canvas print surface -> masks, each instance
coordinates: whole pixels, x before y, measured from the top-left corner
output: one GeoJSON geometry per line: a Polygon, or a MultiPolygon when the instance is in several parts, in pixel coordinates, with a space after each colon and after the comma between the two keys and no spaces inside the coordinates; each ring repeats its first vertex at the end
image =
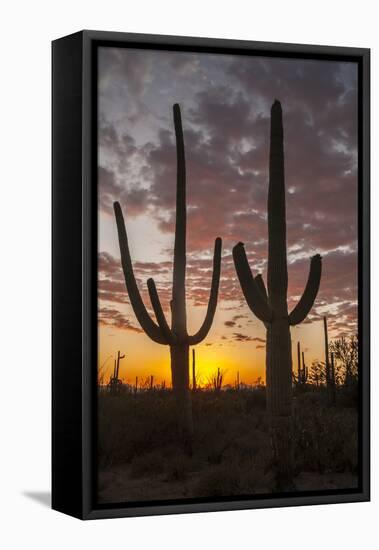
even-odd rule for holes
{"type": "Polygon", "coordinates": [[[97,501],[102,504],[180,500],[230,498],[352,490],[359,486],[358,250],[357,67],[356,63],[323,60],[181,52],[101,46],[98,50],[98,308],[97,501]]]}

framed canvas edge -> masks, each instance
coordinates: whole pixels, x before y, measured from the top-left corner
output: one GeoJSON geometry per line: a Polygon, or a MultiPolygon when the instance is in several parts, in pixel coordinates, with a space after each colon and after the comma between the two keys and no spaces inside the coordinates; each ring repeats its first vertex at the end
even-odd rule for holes
{"type": "Polygon", "coordinates": [[[83,252],[82,279],[82,394],[82,510],[81,519],[93,519],[236,510],[370,501],[370,295],[370,130],[370,50],[365,48],[275,43],[219,39],[95,31],[81,31],[83,63],[82,136],[82,248],[83,252]],[[94,316],[93,305],[95,272],[92,252],[94,246],[93,219],[95,202],[97,215],[97,189],[94,184],[92,156],[94,112],[92,100],[93,86],[93,48],[100,42],[142,43],[146,46],[153,45],[162,48],[167,45],[174,47],[223,49],[270,52],[277,55],[284,53],[315,56],[338,56],[355,58],[361,68],[361,171],[361,230],[362,278],[360,282],[361,328],[361,364],[363,385],[361,389],[363,399],[362,404],[361,432],[362,442],[362,492],[323,494],[308,496],[277,496],[247,500],[177,504],[152,503],[106,507],[94,506],[93,480],[94,476],[92,448],[94,433],[94,423],[91,417],[93,409],[93,395],[91,391],[93,380],[93,340],[92,336],[94,316]]]}
{"type": "Polygon", "coordinates": [[[52,342],[51,429],[52,433],[51,464],[52,509],[78,517],[83,517],[82,498],[83,487],[82,470],[82,371],[84,367],[82,359],[82,259],[82,242],[81,229],[83,225],[81,189],[82,158],[81,135],[83,130],[82,117],[82,101],[83,97],[82,82],[82,52],[83,42],[82,33],[76,33],[61,41],[53,41],[52,46],[52,237],[52,327],[51,338],[52,342]],[[70,396],[70,405],[67,404],[66,394],[70,396]],[[70,208],[70,217],[65,215],[70,208]]]}
{"type": "MultiPolygon", "coordinates": [[[[71,35],[82,34],[84,46],[90,48],[90,44],[96,42],[132,43],[134,44],[138,43],[145,46],[155,46],[162,47],[167,46],[181,48],[179,47],[192,48],[210,48],[216,50],[221,50],[225,48],[229,50],[244,49],[251,52],[259,50],[268,52],[290,54],[302,54],[314,56],[344,56],[361,58],[367,57],[369,61],[370,53],[370,48],[346,46],[310,44],[246,40],[227,38],[215,38],[190,36],[170,35],[150,34],[127,32],[92,30],[85,29],[71,35]]],[[[68,37],[57,38],[56,41],[63,40],[68,37]]]]}
{"type": "Polygon", "coordinates": [[[370,501],[369,495],[360,492],[358,493],[350,493],[343,495],[326,495],[310,496],[288,497],[271,497],[267,498],[236,501],[215,502],[179,504],[144,504],[140,506],[101,508],[95,508],[89,511],[82,519],[85,520],[106,519],[126,517],[138,517],[158,515],[167,515],[197,513],[222,512],[246,510],[279,508],[286,507],[311,506],[357,503],[370,501]]]}
{"type": "Polygon", "coordinates": [[[370,372],[371,360],[370,351],[371,330],[370,319],[371,312],[370,301],[370,287],[371,283],[370,274],[370,257],[371,245],[370,226],[371,220],[370,197],[370,172],[371,168],[370,147],[370,124],[371,108],[370,101],[371,97],[370,90],[370,49],[362,51],[360,64],[361,70],[361,124],[360,133],[361,141],[360,164],[361,202],[359,206],[361,221],[360,226],[361,236],[360,249],[362,261],[361,278],[358,285],[361,310],[360,314],[361,362],[362,375],[361,380],[361,396],[362,400],[361,421],[361,431],[362,443],[361,447],[362,457],[362,491],[370,501],[371,461],[370,431],[371,427],[371,376],[370,372]]]}

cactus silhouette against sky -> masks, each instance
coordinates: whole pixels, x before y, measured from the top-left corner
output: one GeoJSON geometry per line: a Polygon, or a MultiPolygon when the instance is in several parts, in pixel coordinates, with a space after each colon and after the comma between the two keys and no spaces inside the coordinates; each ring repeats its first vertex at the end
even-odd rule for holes
{"type": "Polygon", "coordinates": [[[321,276],[321,255],[312,256],[308,279],[303,295],[293,310],[288,314],[287,295],[288,280],[287,261],[285,185],[282,110],[280,102],[275,100],[271,109],[271,122],[268,201],[268,252],[267,291],[261,275],[253,277],[248,262],[243,243],[238,243],[233,250],[233,257],[240,284],[247,303],[252,312],[265,324],[267,331],[266,354],[266,372],[267,406],[270,414],[274,457],[277,465],[278,483],[285,488],[292,484],[292,438],[291,434],[292,398],[292,359],[290,326],[297,325],[305,319],[312,307],[318,292],[321,276]]]}
{"type": "Polygon", "coordinates": [[[325,373],[327,389],[329,403],[334,406],[336,402],[335,372],[334,365],[334,356],[333,359],[333,369],[331,364],[330,349],[329,343],[328,332],[327,318],[325,315],[323,318],[324,338],[325,360],[325,373]]]}
{"type": "Polygon", "coordinates": [[[301,347],[300,342],[297,342],[297,372],[298,370],[297,378],[295,378],[298,387],[304,387],[306,384],[308,380],[308,368],[305,363],[304,351],[301,351],[301,347]]]}
{"type": "Polygon", "coordinates": [[[119,378],[120,360],[125,358],[125,355],[121,355],[120,351],[118,351],[117,356],[117,360],[115,357],[114,362],[114,367],[113,374],[114,375],[110,377],[109,387],[110,386],[111,393],[117,393],[120,389],[122,382],[119,378]]]}
{"type": "Polygon", "coordinates": [[[221,264],[221,238],[216,238],[214,248],[212,282],[206,315],[203,323],[197,333],[193,335],[188,335],[187,328],[185,282],[186,260],[186,174],[184,144],[180,109],[179,104],[174,104],[173,109],[176,142],[177,164],[176,218],[173,271],[173,279],[171,307],[171,327],[169,326],[162,308],[154,280],[150,278],[147,283],[150,298],[157,322],[151,318],[143,302],[134,276],[122,210],[118,202],[113,203],[116,218],[123,271],[131,305],[142,328],[151,339],[157,343],[170,346],[172,385],[177,401],[177,417],[180,430],[185,439],[190,439],[192,435],[192,412],[189,388],[189,346],[194,346],[202,341],[207,336],[212,324],[217,304],[221,264]]]}
{"type": "Polygon", "coordinates": [[[197,387],[196,374],[196,353],[194,347],[192,350],[192,387],[193,391],[196,391],[197,387]]]}
{"type": "Polygon", "coordinates": [[[301,353],[300,342],[297,342],[297,354],[298,372],[298,376],[297,381],[299,385],[301,382],[302,376],[301,357],[301,353]]]}

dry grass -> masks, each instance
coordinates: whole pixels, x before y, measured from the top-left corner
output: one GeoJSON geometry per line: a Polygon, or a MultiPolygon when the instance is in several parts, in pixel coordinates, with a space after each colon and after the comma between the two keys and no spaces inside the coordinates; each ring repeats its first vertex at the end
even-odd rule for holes
{"type": "MultiPolygon", "coordinates": [[[[265,389],[260,388],[253,391],[198,392],[193,395],[194,435],[194,452],[192,458],[184,455],[176,440],[174,404],[170,391],[159,390],[135,395],[125,393],[115,396],[99,394],[99,499],[103,502],[114,502],[194,497],[217,497],[269,493],[274,491],[268,421],[265,409],[265,389]]],[[[340,394],[338,407],[328,407],[322,392],[309,391],[294,398],[294,419],[295,465],[298,489],[335,487],[348,488],[357,483],[357,414],[354,399],[340,394]]]]}

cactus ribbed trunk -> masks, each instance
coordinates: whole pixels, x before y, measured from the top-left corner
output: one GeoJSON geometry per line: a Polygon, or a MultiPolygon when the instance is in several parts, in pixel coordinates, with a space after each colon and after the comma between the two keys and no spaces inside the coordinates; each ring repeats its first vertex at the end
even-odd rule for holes
{"type": "Polygon", "coordinates": [[[187,344],[170,346],[172,378],[173,386],[177,408],[179,435],[188,451],[191,451],[191,444],[193,429],[191,398],[189,388],[189,369],[187,368],[189,364],[189,347],[187,344]]]}
{"type": "Polygon", "coordinates": [[[266,375],[267,408],[270,416],[271,435],[274,454],[274,460],[276,464],[278,489],[287,490],[292,488],[293,457],[292,432],[292,365],[290,332],[288,322],[282,319],[272,323],[267,330],[266,375]]]}

